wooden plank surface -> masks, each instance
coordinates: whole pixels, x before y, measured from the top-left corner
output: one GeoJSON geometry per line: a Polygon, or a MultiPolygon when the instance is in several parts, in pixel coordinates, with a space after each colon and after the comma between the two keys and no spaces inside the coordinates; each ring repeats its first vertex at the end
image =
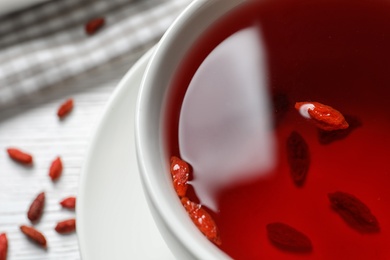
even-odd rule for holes
{"type": "Polygon", "coordinates": [[[79,76],[56,85],[19,102],[11,107],[0,107],[0,232],[6,232],[9,240],[8,260],[80,259],[78,244],[76,234],[64,235],[57,234],[54,229],[57,222],[68,218],[76,217],[74,211],[62,209],[59,203],[66,196],[77,195],[80,172],[86,153],[90,138],[101,116],[108,99],[121,78],[131,66],[151,45],[133,53],[79,76]],[[19,226],[23,224],[31,225],[27,217],[27,211],[31,202],[40,191],[46,191],[46,202],[43,217],[35,226],[47,236],[48,244],[48,250],[44,250],[29,241],[19,230],[19,226]],[[34,155],[34,165],[30,167],[25,167],[16,163],[9,158],[5,149],[10,146],[17,147],[29,152],[34,155]],[[62,158],[64,166],[63,174],[58,182],[53,183],[47,174],[52,160],[58,155],[62,158]],[[69,97],[73,97],[75,102],[75,110],[63,121],[58,120],[56,113],[59,104],[69,97]]]}

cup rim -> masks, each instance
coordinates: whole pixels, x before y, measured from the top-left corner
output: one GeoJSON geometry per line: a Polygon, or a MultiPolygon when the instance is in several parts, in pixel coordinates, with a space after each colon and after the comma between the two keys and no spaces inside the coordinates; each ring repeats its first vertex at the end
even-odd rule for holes
{"type": "MultiPolygon", "coordinates": [[[[163,101],[168,88],[166,84],[160,82],[169,82],[169,75],[164,75],[166,71],[174,72],[184,54],[207,27],[232,9],[249,0],[193,0],[173,23],[160,40],[148,64],[140,87],[136,105],[135,126],[136,149],[138,164],[144,191],[148,199],[149,206],[157,211],[168,230],[190,253],[195,259],[232,259],[200,233],[188,216],[180,202],[173,188],[169,191],[159,189],[161,185],[153,175],[148,173],[163,169],[165,169],[170,178],[168,162],[164,158],[165,153],[162,148],[162,142],[154,129],[150,129],[149,121],[153,118],[161,119],[163,101]],[[188,28],[192,28],[196,32],[189,35],[188,28]],[[205,13],[210,14],[205,19],[199,20],[205,13]],[[167,69],[163,66],[168,63],[173,68],[167,69]],[[160,97],[155,105],[156,93],[160,97]],[[176,214],[172,208],[178,209],[176,214]],[[199,23],[194,27],[195,20],[199,23]],[[170,198],[176,196],[176,201],[170,198]]],[[[162,128],[160,120],[157,127],[162,128]]]]}

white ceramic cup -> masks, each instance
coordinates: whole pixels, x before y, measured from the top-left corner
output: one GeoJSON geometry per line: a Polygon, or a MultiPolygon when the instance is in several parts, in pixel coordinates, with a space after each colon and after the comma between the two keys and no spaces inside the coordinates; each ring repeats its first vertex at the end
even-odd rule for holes
{"type": "Polygon", "coordinates": [[[184,209],[172,185],[172,180],[169,170],[169,158],[163,146],[162,133],[162,118],[164,110],[164,101],[171,89],[170,83],[178,65],[193,44],[210,25],[229,11],[248,1],[246,0],[194,0],[172,25],[160,41],[150,61],[141,85],[136,110],[136,138],[136,147],[139,167],[144,189],[151,211],[159,229],[168,245],[178,259],[200,259],[204,260],[221,259],[231,259],[227,255],[207,239],[195,226],[184,209]]]}

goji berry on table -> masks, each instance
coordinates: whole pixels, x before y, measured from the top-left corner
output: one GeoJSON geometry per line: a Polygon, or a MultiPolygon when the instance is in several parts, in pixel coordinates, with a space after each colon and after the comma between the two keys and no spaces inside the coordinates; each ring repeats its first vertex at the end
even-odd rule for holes
{"type": "Polygon", "coordinates": [[[54,181],[58,180],[62,173],[63,167],[62,161],[60,157],[57,157],[51,164],[49,172],[49,175],[52,180],[53,181],[54,181]]]}
{"type": "Polygon", "coordinates": [[[209,213],[199,204],[190,201],[186,196],[181,199],[182,204],[186,210],[190,217],[193,222],[197,227],[209,240],[213,242],[217,245],[221,245],[221,240],[219,231],[215,222],[209,213]]]}
{"type": "Polygon", "coordinates": [[[7,259],[8,247],[8,241],[7,237],[5,233],[1,233],[3,234],[0,234],[0,260],[5,260],[7,259]]]}
{"type": "Polygon", "coordinates": [[[368,233],[377,232],[380,230],[379,223],[377,219],[371,212],[369,208],[361,201],[356,197],[350,194],[343,192],[338,191],[333,193],[329,193],[328,197],[331,203],[332,207],[344,220],[349,226],[362,233],[368,233]]]}
{"type": "Polygon", "coordinates": [[[31,204],[27,214],[28,218],[31,222],[34,222],[40,219],[43,213],[44,206],[45,202],[45,194],[46,193],[42,192],[38,194],[38,195],[33,201],[31,204]]]}
{"type": "Polygon", "coordinates": [[[24,164],[29,165],[33,163],[33,159],[32,155],[31,155],[16,148],[8,148],[7,151],[9,157],[18,162],[24,164]]]}
{"type": "Polygon", "coordinates": [[[20,229],[26,236],[39,245],[44,248],[47,248],[47,242],[45,236],[40,232],[34,228],[29,226],[23,225],[19,227],[21,228],[20,229]]]}
{"type": "Polygon", "coordinates": [[[74,219],[69,219],[64,221],[58,222],[55,228],[56,232],[63,234],[72,232],[76,230],[76,220],[74,219]]]}
{"type": "Polygon", "coordinates": [[[312,122],[319,128],[326,131],[330,131],[348,128],[349,125],[342,114],[337,110],[329,106],[322,104],[318,102],[296,102],[295,107],[301,114],[303,116],[308,119],[312,122]]]}
{"type": "Polygon", "coordinates": [[[266,228],[268,237],[273,244],[277,247],[283,250],[291,251],[296,252],[311,252],[313,247],[311,241],[308,236],[292,227],[286,224],[278,222],[273,223],[267,224],[266,228]]]}
{"type": "Polygon", "coordinates": [[[71,196],[71,197],[66,198],[61,201],[60,203],[62,207],[70,209],[75,209],[76,201],[76,197],[71,196]]]}
{"type": "Polygon", "coordinates": [[[66,116],[72,111],[74,106],[74,102],[73,99],[70,98],[61,104],[57,111],[57,116],[61,119],[62,119],[66,116]]]}
{"type": "Polygon", "coordinates": [[[105,23],[105,19],[101,17],[90,20],[86,23],[85,27],[85,31],[88,35],[92,35],[96,33],[101,27],[103,27],[105,23]]]}

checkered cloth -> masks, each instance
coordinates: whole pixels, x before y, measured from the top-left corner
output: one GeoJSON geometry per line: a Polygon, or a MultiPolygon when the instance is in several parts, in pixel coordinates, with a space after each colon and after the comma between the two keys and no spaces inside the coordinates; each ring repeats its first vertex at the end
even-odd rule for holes
{"type": "Polygon", "coordinates": [[[25,97],[46,87],[55,85],[61,81],[67,79],[124,55],[128,55],[157,41],[177,16],[192,0],[52,0],[28,9],[0,17],[0,106],[8,105],[14,103],[17,99],[25,97]],[[84,30],[84,26],[87,21],[97,17],[105,17],[106,25],[94,35],[88,36],[84,30]]]}

